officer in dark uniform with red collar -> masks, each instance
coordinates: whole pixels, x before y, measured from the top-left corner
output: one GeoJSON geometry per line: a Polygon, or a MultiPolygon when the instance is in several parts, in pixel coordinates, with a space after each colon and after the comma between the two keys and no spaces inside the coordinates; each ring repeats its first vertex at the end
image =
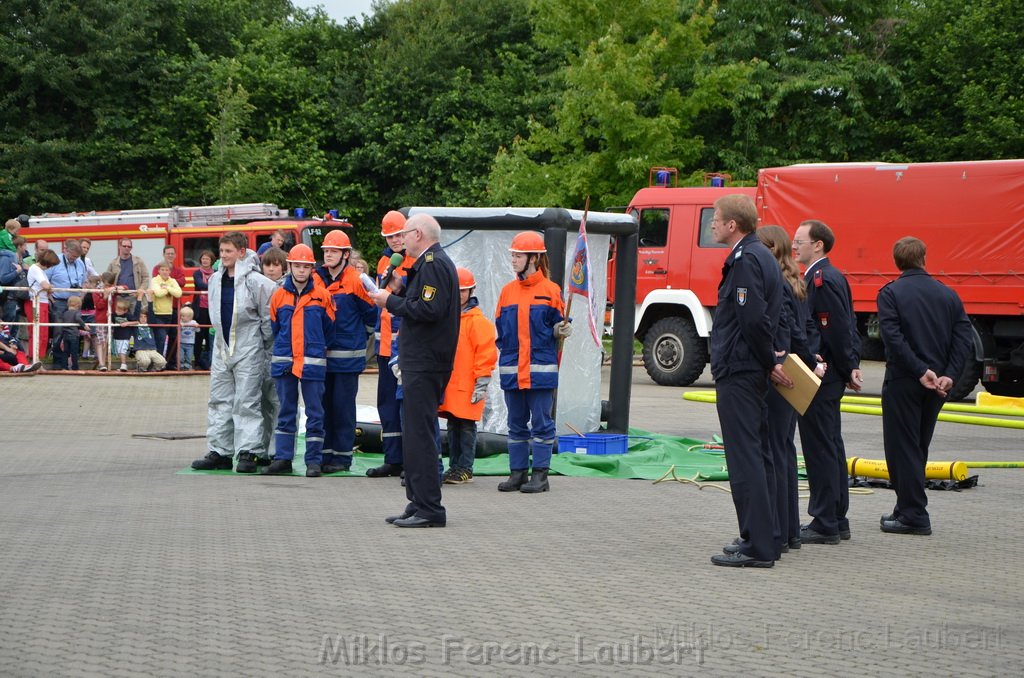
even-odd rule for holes
{"type": "Polygon", "coordinates": [[[801,223],[793,240],[794,259],[807,267],[804,278],[807,289],[807,333],[809,346],[828,366],[817,394],[798,423],[810,489],[808,512],[813,518],[812,522],[801,529],[801,542],[805,544],[838,544],[840,540],[850,538],[849,522],[846,516],[849,504],[847,464],[841,430],[840,401],[846,388],[860,392],[862,379],[859,367],[860,340],[853,311],[850,288],[843,274],[830,264],[827,256],[836,241],[831,229],[821,221],[809,220],[801,223]]]}
{"type": "Polygon", "coordinates": [[[904,237],[894,244],[893,257],[901,276],[880,289],[877,299],[881,336],[886,352],[886,371],[882,389],[883,435],[887,466],[897,499],[893,514],[881,517],[881,531],[893,533],[928,535],[931,531],[925,488],[925,467],[937,417],[955,378],[960,375],[972,345],[972,329],[960,299],[955,292],[933,278],[924,269],[926,247],[918,238],[904,237]]]}
{"type": "Polygon", "coordinates": [[[772,567],[780,554],[774,535],[776,530],[768,478],[772,462],[768,439],[766,399],[770,373],[781,373],[781,366],[776,364],[774,340],[781,313],[783,296],[781,271],[775,258],[756,236],[757,209],[747,195],[727,195],[716,201],[712,230],[715,241],[733,246],[725,261],[711,336],[711,371],[716,382],[718,410],[729,474],[729,480],[740,531],[739,541],[724,547],[724,554],[711,556],[713,564],[734,567],[772,567]]]}
{"type": "Polygon", "coordinates": [[[395,295],[384,289],[372,296],[377,305],[402,318],[398,360],[404,394],[403,405],[403,454],[408,505],[401,515],[386,518],[387,522],[400,527],[445,527],[447,514],[441,503],[441,480],[439,472],[440,444],[438,408],[452,371],[458,341],[461,309],[456,268],[439,244],[441,228],[430,215],[418,214],[408,220],[404,228],[406,253],[416,260],[407,273],[406,288],[395,295]]]}

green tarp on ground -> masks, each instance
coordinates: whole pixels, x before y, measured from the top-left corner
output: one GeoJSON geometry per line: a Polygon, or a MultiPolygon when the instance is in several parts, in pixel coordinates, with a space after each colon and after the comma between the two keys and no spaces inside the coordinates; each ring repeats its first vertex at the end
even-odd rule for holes
{"type": "MultiPolygon", "coordinates": [[[[704,441],[656,434],[631,428],[627,454],[598,455],[571,453],[563,453],[553,456],[551,470],[563,476],[575,476],[655,480],[662,477],[673,468],[677,477],[700,480],[720,481],[729,479],[722,450],[703,449],[704,441]]],[[[508,454],[502,454],[475,459],[474,476],[503,476],[509,473],[508,454]]],[[[383,463],[383,454],[356,453],[351,472],[335,474],[326,477],[364,477],[366,470],[383,463]]],[[[293,476],[304,476],[305,468],[302,459],[303,443],[300,436],[296,458],[293,462],[293,476]]],[[[227,475],[246,476],[228,471],[196,471],[187,467],[178,474],[227,475]]]]}

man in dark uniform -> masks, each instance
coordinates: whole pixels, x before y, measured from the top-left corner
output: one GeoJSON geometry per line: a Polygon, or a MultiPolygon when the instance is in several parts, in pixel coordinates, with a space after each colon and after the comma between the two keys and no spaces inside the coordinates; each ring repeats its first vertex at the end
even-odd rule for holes
{"type": "Polygon", "coordinates": [[[781,311],[783,283],[780,268],[775,258],[756,236],[757,210],[748,196],[728,195],[716,200],[712,231],[716,241],[733,247],[724,264],[711,338],[711,367],[717,390],[717,406],[724,443],[730,485],[740,531],[739,542],[726,546],[724,554],[710,557],[715,565],[738,567],[772,567],[779,556],[768,479],[772,462],[767,436],[766,398],[770,374],[783,372],[775,359],[774,340],[781,311]]]}
{"type": "Polygon", "coordinates": [[[847,467],[841,429],[840,401],[846,388],[860,392],[862,380],[859,364],[860,341],[852,306],[852,296],[846,279],[826,258],[836,241],[831,229],[821,221],[809,220],[801,223],[793,240],[794,259],[806,266],[804,277],[807,288],[807,334],[810,347],[828,367],[819,389],[804,415],[798,421],[810,490],[808,510],[813,522],[801,529],[801,542],[807,544],[838,544],[841,539],[850,539],[849,521],[846,516],[849,503],[847,467]]]}
{"type": "Polygon", "coordinates": [[[931,277],[924,269],[926,248],[923,242],[914,237],[904,237],[894,244],[893,257],[901,276],[880,289],[877,299],[881,336],[886,350],[886,371],[882,388],[883,434],[887,466],[897,499],[893,513],[880,519],[883,532],[931,535],[925,488],[925,467],[937,417],[955,378],[960,375],[971,348],[972,330],[961,301],[956,293],[931,277]]]}
{"type": "Polygon", "coordinates": [[[406,288],[396,295],[384,289],[373,296],[376,304],[402,319],[402,329],[399,335],[399,364],[404,395],[402,407],[403,423],[403,454],[408,505],[401,515],[387,518],[388,522],[400,527],[444,527],[447,513],[441,503],[441,481],[439,473],[440,443],[438,423],[438,406],[451,375],[459,335],[460,317],[460,301],[456,268],[439,244],[441,230],[437,221],[429,215],[420,214],[409,218],[404,229],[406,253],[417,260],[407,272],[406,288]]]}

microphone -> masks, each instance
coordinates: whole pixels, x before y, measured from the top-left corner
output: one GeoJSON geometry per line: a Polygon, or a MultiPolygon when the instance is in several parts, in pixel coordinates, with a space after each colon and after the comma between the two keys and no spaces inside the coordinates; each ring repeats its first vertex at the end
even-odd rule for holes
{"type": "Polygon", "coordinates": [[[404,262],[404,256],[399,253],[393,253],[390,258],[389,263],[389,267],[384,274],[380,288],[387,288],[393,277],[395,270],[404,262]]]}

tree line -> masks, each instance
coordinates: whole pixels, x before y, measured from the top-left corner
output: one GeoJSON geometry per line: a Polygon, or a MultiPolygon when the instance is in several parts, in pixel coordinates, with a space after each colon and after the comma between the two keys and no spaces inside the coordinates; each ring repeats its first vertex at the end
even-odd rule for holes
{"type": "Polygon", "coordinates": [[[1024,4],[1016,0],[812,0],[630,0],[380,0],[370,18],[339,25],[319,11],[303,11],[284,0],[5,0],[0,17],[0,215],[258,201],[321,212],[335,207],[354,221],[360,242],[387,209],[412,205],[543,205],[580,207],[588,194],[595,210],[626,204],[654,165],[676,166],[687,183],[699,183],[705,171],[729,172],[739,182],[753,182],[759,168],[802,162],[963,160],[1024,157],[1024,64],[1017,45],[1024,30],[1024,4]]]}

